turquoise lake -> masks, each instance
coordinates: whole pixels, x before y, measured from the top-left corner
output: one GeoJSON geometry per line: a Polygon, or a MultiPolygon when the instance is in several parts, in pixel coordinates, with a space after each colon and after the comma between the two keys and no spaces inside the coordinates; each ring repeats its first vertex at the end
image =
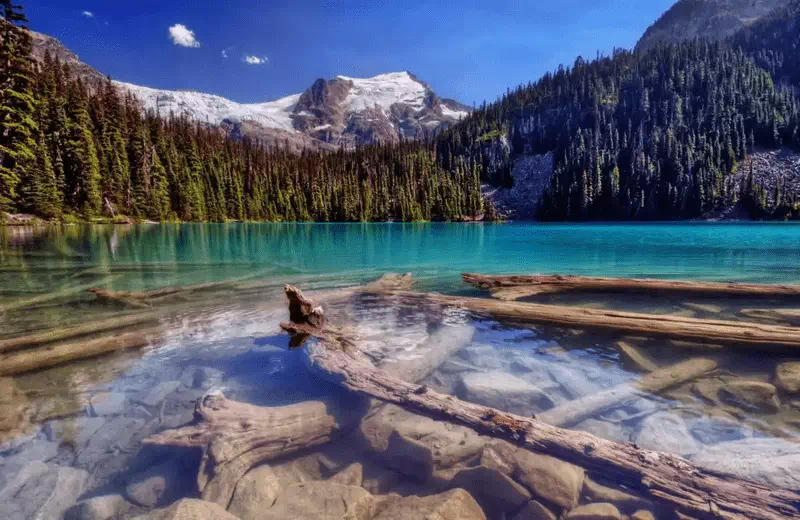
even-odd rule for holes
{"type": "MultiPolygon", "coordinates": [[[[209,224],[0,228],[0,497],[32,463],[68,469],[81,478],[80,497],[119,493],[124,499],[120,518],[127,519],[154,509],[130,484],[159,470],[178,477],[157,505],[197,495],[197,459],[180,451],[152,450],[142,443],[146,437],[192,422],[196,401],[210,391],[221,391],[228,399],[263,406],[285,406],[309,400],[352,400],[353,396],[310,371],[302,349],[292,350],[278,323],[288,318],[283,286],[291,283],[316,295],[347,294],[324,304],[329,321],[356,330],[361,350],[378,366],[388,371],[424,359],[438,348],[452,349],[449,359],[437,359],[419,383],[458,398],[527,416],[542,414],[572,401],[637,383],[646,372],[684,363],[713,363],[713,369],[652,395],[640,392],[568,426],[609,440],[677,454],[710,469],[728,471],[769,485],[800,489],[800,394],[779,386],[775,377],[782,364],[797,359],[789,353],[729,348],[593,330],[580,330],[505,321],[471,313],[455,305],[420,305],[400,297],[367,295],[349,290],[389,273],[412,273],[415,290],[488,298],[488,294],[462,283],[460,273],[513,274],[564,274],[784,284],[800,283],[800,225],[787,223],[579,224],[414,224],[209,224]],[[144,338],[132,348],[69,363],[57,357],[59,349],[144,338]],[[44,332],[65,335],[62,339],[4,351],[4,343],[44,332]],[[129,293],[197,285],[197,290],[134,302],[129,293]],[[761,401],[747,394],[737,400],[736,387],[767,389],[761,401]],[[37,347],[51,363],[41,370],[35,368],[37,347]],[[106,327],[76,335],[72,331],[95,323],[106,327]],[[97,290],[129,295],[121,299],[105,298],[97,290]],[[132,324],[108,329],[118,320],[132,324]]],[[[771,297],[749,300],[639,294],[549,294],[532,297],[535,302],[729,321],[800,326],[799,301],[771,297]]],[[[355,430],[300,458],[275,461],[272,466],[282,483],[325,478],[355,462],[364,465],[364,488],[375,494],[427,495],[437,490],[430,475],[391,473],[391,485],[381,480],[388,470],[378,451],[355,430]],[[326,470],[309,470],[309,458],[324,456],[326,470]]],[[[437,430],[429,437],[455,461],[463,443],[452,441],[453,430],[479,445],[473,434],[448,424],[447,434],[437,430]]],[[[378,431],[407,428],[410,433],[437,427],[410,413],[401,420],[390,417],[378,431]]],[[[27,519],[25,500],[10,498],[0,508],[2,518],[27,519]]],[[[510,512],[482,502],[489,519],[509,518],[510,512]]],[[[656,518],[674,518],[655,506],[656,518]]],[[[436,469],[452,476],[459,466],[436,469]]]]}

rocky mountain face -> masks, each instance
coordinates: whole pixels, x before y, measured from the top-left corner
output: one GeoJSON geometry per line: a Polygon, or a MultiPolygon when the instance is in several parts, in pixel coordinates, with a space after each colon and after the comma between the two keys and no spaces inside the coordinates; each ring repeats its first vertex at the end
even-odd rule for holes
{"type": "Polygon", "coordinates": [[[756,21],[774,10],[788,5],[789,0],[679,0],[651,26],[646,31],[635,48],[640,51],[645,51],[660,43],[675,43],[696,38],[705,38],[713,40],[723,39],[732,35],[740,29],[756,21]]]}
{"type": "MultiPolygon", "coordinates": [[[[143,109],[157,111],[164,115],[172,113],[223,127],[234,137],[250,136],[270,145],[284,145],[296,150],[309,149],[333,149],[372,143],[424,138],[467,116],[472,109],[454,100],[440,98],[429,85],[408,72],[395,72],[364,79],[338,76],[330,80],[319,79],[303,93],[291,95],[274,101],[250,104],[238,103],[219,96],[191,91],[174,91],[151,88],[122,82],[114,82],[121,90],[132,92],[142,104],[143,109]]],[[[41,60],[47,52],[72,66],[73,70],[91,87],[104,79],[103,75],[82,61],[57,40],[47,35],[34,33],[34,56],[41,60]]]]}

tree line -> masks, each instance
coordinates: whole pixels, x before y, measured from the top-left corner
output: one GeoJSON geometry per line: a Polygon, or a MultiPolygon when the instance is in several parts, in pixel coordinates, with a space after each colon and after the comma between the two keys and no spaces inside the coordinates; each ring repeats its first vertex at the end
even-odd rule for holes
{"type": "MultiPolygon", "coordinates": [[[[800,218],[800,194],[797,186],[787,188],[780,178],[767,198],[764,186],[747,171],[746,157],[757,148],[797,147],[799,143],[800,105],[792,87],[776,81],[757,56],[780,55],[729,42],[712,43],[700,40],[676,45],[663,45],[643,54],[620,50],[588,62],[579,57],[571,68],[562,67],[537,81],[508,92],[496,102],[483,106],[439,138],[438,155],[443,165],[465,156],[482,164],[486,182],[512,186],[511,169],[519,154],[555,151],[555,170],[549,187],[542,197],[538,217],[548,220],[635,219],[684,219],[700,217],[739,202],[756,217],[800,218]]],[[[797,52],[773,63],[785,76],[788,64],[797,62],[797,52]]],[[[793,18],[782,39],[797,38],[797,17],[793,18]]]]}
{"type": "Polygon", "coordinates": [[[31,38],[22,9],[8,0],[0,0],[2,31],[0,53],[0,211],[32,213],[49,219],[90,220],[100,217],[129,217],[159,221],[391,221],[461,220],[479,218],[486,213],[480,190],[480,169],[465,157],[443,169],[428,142],[404,142],[363,147],[355,151],[291,153],[280,148],[270,148],[248,139],[233,140],[222,129],[175,116],[144,113],[135,97],[116,88],[110,80],[89,89],[68,67],[47,54],[40,64],[31,57],[31,38]]]}

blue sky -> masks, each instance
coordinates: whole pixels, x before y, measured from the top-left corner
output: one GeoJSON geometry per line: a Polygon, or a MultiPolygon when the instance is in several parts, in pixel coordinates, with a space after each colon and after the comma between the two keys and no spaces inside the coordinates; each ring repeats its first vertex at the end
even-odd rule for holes
{"type": "Polygon", "coordinates": [[[675,0],[501,0],[401,1],[177,0],[22,0],[33,29],[57,37],[86,62],[116,79],[158,88],[202,90],[243,102],[265,101],[305,90],[319,77],[330,78],[340,74],[362,78],[385,72],[409,70],[432,85],[440,95],[470,104],[494,99],[508,88],[535,79],[562,63],[570,65],[578,54],[591,59],[598,51],[608,53],[615,47],[632,47],[646,28],[675,0]]]}

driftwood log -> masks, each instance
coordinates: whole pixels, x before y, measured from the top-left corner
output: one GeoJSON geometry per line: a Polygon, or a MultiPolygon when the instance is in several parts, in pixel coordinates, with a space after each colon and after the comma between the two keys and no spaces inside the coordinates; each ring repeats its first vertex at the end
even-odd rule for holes
{"type": "Polygon", "coordinates": [[[626,383],[610,389],[567,402],[537,415],[538,419],[554,426],[565,427],[571,427],[585,420],[607,411],[624,406],[638,398],[644,398],[661,393],[703,376],[717,369],[719,365],[714,359],[694,358],[669,367],[657,369],[632,383],[626,383]]]}
{"type": "Polygon", "coordinates": [[[561,306],[478,298],[450,296],[433,293],[422,293],[381,289],[375,290],[365,289],[365,292],[396,296],[410,304],[432,303],[460,307],[476,313],[488,315],[498,319],[542,324],[568,328],[583,328],[613,331],[635,336],[660,337],[695,342],[764,348],[770,350],[788,347],[800,347],[800,328],[780,325],[701,319],[664,315],[657,315],[567,306],[561,306]]]}
{"type": "MultiPolygon", "coordinates": [[[[697,518],[713,518],[769,520],[799,516],[800,494],[757,484],[736,477],[699,468],[680,457],[641,449],[632,444],[624,445],[601,439],[586,433],[566,430],[532,419],[461,401],[453,396],[440,394],[425,387],[403,381],[374,366],[359,352],[357,345],[340,330],[325,324],[318,326],[311,324],[316,318],[312,316],[281,325],[288,333],[317,338],[306,347],[310,362],[317,372],[347,389],[439,419],[445,419],[471,427],[479,433],[506,440],[536,452],[544,453],[581,466],[590,472],[627,486],[660,503],[697,518]]],[[[287,285],[286,291],[290,301],[304,298],[296,288],[287,285]]]]}
{"type": "Polygon", "coordinates": [[[197,479],[202,498],[227,507],[239,478],[259,464],[327,443],[336,432],[352,424],[363,412],[363,401],[356,400],[350,409],[344,408],[341,403],[312,401],[281,407],[261,407],[228,400],[220,392],[206,394],[196,405],[194,424],[185,427],[156,434],[145,439],[145,444],[200,448],[204,451],[197,479]]]}
{"type": "Polygon", "coordinates": [[[774,285],[721,282],[681,281],[650,279],[637,279],[551,275],[504,275],[496,276],[466,273],[461,275],[465,282],[484,289],[497,290],[499,294],[507,298],[515,292],[502,290],[511,288],[518,289],[517,298],[545,293],[572,291],[640,293],[664,293],[711,296],[738,296],[756,298],[782,298],[791,297],[800,299],[800,285],[774,285]]]}

